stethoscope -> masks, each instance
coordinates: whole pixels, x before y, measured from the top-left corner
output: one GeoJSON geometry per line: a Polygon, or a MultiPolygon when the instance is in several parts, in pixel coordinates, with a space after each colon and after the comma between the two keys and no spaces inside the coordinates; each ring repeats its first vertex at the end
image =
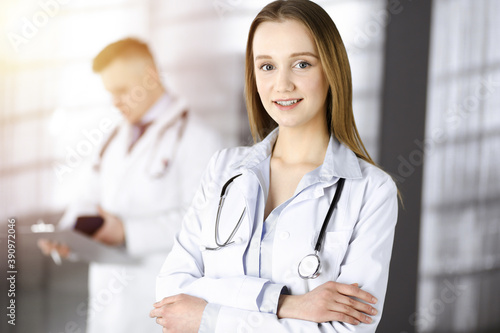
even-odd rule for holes
{"type": "MultiPolygon", "coordinates": [[[[344,185],[345,179],[341,177],[338,181],[336,190],[332,201],[326,215],[314,249],[314,253],[307,255],[299,262],[298,271],[299,276],[304,279],[314,279],[320,275],[321,267],[321,261],[318,254],[321,248],[329,221],[338,202],[344,185]]],[[[219,242],[219,224],[220,216],[225,199],[227,195],[227,191],[230,184],[242,174],[238,174],[227,181],[222,188],[217,211],[215,227],[215,239],[216,247],[205,247],[205,249],[213,251],[218,250],[234,243],[233,238],[241,225],[246,209],[245,207],[236,225],[231,233],[223,243],[219,242]]]]}
{"type": "Polygon", "coordinates": [[[226,193],[229,186],[236,178],[243,174],[239,174],[234,176],[227,181],[222,188],[219,201],[216,218],[215,231],[215,242],[218,247],[205,247],[206,250],[214,251],[225,247],[233,243],[232,239],[238,230],[242,222],[244,215],[246,211],[246,206],[244,209],[235,227],[225,242],[221,243],[219,241],[219,224],[220,216],[222,209],[227,193],[226,193]]]}
{"type": "MultiPolygon", "coordinates": [[[[156,137],[156,140],[153,145],[155,148],[149,156],[149,160],[146,164],[147,166],[146,174],[153,178],[161,178],[166,173],[169,163],[173,158],[175,156],[180,144],[180,142],[187,124],[188,112],[187,110],[183,110],[179,115],[175,117],[160,128],[156,137]],[[160,153],[159,144],[163,139],[165,132],[176,125],[177,129],[172,140],[168,140],[171,148],[168,150],[161,151],[163,156],[158,163],[154,163],[154,159],[158,159],[156,154],[160,153]]],[[[104,143],[98,155],[98,160],[94,163],[93,167],[95,171],[99,171],[104,155],[112,141],[117,135],[121,127],[116,127],[112,133],[104,143]]]]}

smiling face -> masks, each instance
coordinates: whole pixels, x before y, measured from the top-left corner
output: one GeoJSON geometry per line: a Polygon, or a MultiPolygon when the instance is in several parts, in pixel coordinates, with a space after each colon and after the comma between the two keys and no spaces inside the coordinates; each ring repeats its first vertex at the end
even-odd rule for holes
{"type": "Polygon", "coordinates": [[[314,41],[305,26],[300,22],[293,20],[286,20],[282,22],[263,22],[257,28],[253,41],[254,67],[257,89],[264,107],[272,119],[280,126],[280,130],[287,128],[323,130],[327,128],[326,121],[326,99],[329,87],[323,69],[314,41]]]}

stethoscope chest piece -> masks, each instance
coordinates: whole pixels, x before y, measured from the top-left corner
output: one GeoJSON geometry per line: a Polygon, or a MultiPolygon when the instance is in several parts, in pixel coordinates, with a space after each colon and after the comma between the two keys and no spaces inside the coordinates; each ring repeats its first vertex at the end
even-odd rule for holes
{"type": "Polygon", "coordinates": [[[299,262],[298,269],[298,273],[301,278],[306,279],[314,279],[320,275],[321,266],[321,262],[318,254],[322,246],[322,243],[324,239],[327,226],[330,219],[337,203],[338,203],[344,184],[345,179],[340,177],[334,197],[326,215],[319,235],[314,249],[314,253],[307,255],[299,262]]]}
{"type": "Polygon", "coordinates": [[[321,261],[317,253],[313,253],[306,256],[301,260],[298,266],[298,273],[301,278],[306,279],[313,279],[319,276],[320,274],[321,261]]]}

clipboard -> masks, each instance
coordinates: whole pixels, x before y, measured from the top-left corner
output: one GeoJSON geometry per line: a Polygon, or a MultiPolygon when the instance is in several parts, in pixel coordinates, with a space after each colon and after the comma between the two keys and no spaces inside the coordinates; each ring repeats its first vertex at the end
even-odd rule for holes
{"type": "Polygon", "coordinates": [[[55,230],[31,231],[20,232],[25,235],[30,235],[38,239],[47,239],[59,243],[65,244],[69,246],[71,250],[71,256],[83,261],[110,264],[120,264],[133,265],[139,263],[139,259],[131,257],[123,248],[109,246],[94,240],[83,233],[73,230],[55,230]]]}

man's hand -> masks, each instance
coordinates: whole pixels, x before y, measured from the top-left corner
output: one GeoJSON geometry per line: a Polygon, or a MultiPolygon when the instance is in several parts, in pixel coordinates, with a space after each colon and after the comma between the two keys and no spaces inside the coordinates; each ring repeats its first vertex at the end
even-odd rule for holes
{"type": "Polygon", "coordinates": [[[46,239],[39,239],[37,242],[38,247],[39,247],[43,254],[47,256],[51,255],[52,250],[53,251],[57,251],[60,257],[64,258],[68,258],[68,257],[70,253],[71,252],[69,247],[65,245],[56,243],[46,239]]]}
{"type": "Polygon", "coordinates": [[[183,294],[173,296],[164,298],[164,299],[154,304],[155,309],[150,312],[150,317],[155,318],[157,323],[163,327],[163,332],[174,333],[180,332],[183,333],[195,333],[199,331],[201,321],[204,309],[207,304],[205,300],[197,297],[183,294]]]}
{"type": "Polygon", "coordinates": [[[357,325],[361,322],[366,323],[371,323],[372,319],[367,315],[375,315],[377,310],[368,304],[355,300],[354,297],[369,303],[375,304],[377,301],[375,297],[368,293],[358,288],[357,284],[349,285],[331,281],[323,284],[303,295],[281,295],[279,301],[277,314],[279,318],[292,318],[312,321],[318,323],[332,321],[339,321],[357,325]]]}
{"type": "Polygon", "coordinates": [[[104,219],[104,223],[96,232],[93,237],[96,240],[108,245],[117,246],[122,245],[125,241],[125,232],[124,228],[123,223],[118,217],[104,210],[100,207],[98,207],[99,215],[104,219]]]}

